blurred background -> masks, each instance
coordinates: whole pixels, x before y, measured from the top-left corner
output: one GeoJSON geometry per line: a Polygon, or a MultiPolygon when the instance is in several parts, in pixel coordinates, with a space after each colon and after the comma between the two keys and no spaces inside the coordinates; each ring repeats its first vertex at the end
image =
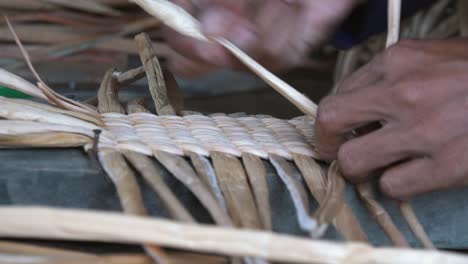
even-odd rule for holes
{"type": "MultiPolygon", "coordinates": [[[[75,100],[86,100],[95,96],[104,72],[114,66],[121,72],[140,66],[140,60],[133,36],[142,31],[149,33],[154,43],[155,50],[163,66],[174,51],[166,45],[160,33],[161,26],[158,21],[150,17],[137,6],[126,0],[84,0],[78,1],[56,0],[0,0],[0,13],[7,15],[12,23],[14,28],[28,51],[34,64],[42,78],[57,91],[75,100]]],[[[243,112],[250,114],[268,114],[283,118],[290,118],[302,114],[269,87],[251,74],[228,71],[219,71],[195,80],[177,79],[186,99],[186,109],[208,113],[222,112],[226,113],[243,112]]],[[[384,35],[373,38],[365,43],[346,52],[335,50],[332,46],[327,46],[311,55],[307,64],[279,75],[295,88],[309,96],[315,102],[331,91],[335,79],[347,75],[356,68],[370,60],[374,54],[382,49],[384,35]]],[[[453,10],[458,1],[442,0],[429,9],[421,12],[406,21],[402,34],[403,38],[444,37],[461,34],[459,15],[453,10]]],[[[4,20],[0,18],[0,67],[32,81],[31,76],[4,20]]],[[[122,100],[138,96],[149,96],[144,79],[137,83],[123,88],[121,92],[122,100]]]]}

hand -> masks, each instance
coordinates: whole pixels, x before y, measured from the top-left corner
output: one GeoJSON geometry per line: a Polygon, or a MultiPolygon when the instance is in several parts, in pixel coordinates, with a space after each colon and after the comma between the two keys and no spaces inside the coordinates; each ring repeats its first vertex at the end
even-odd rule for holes
{"type": "Polygon", "coordinates": [[[342,171],[349,180],[356,182],[363,181],[377,172],[383,172],[379,182],[383,192],[394,198],[404,200],[419,194],[468,184],[468,58],[467,39],[432,41],[404,41],[390,48],[341,83],[338,94],[324,99],[320,104],[316,128],[316,133],[319,151],[325,159],[337,159],[342,171]]]}
{"type": "MultiPolygon", "coordinates": [[[[226,38],[269,69],[275,71],[282,70],[305,62],[310,51],[324,43],[333,31],[352,9],[357,0],[336,0],[320,1],[298,0],[173,0],[178,4],[194,15],[202,24],[204,32],[208,35],[226,38]]],[[[194,77],[215,69],[226,68],[241,68],[238,62],[220,45],[200,42],[167,29],[165,34],[167,41],[179,54],[169,60],[170,67],[179,75],[194,77]]]]}

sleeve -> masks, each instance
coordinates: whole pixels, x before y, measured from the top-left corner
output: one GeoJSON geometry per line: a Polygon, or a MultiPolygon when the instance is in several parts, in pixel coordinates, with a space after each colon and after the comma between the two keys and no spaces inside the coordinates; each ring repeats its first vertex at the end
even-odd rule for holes
{"type": "MultiPolygon", "coordinates": [[[[366,4],[361,5],[357,7],[338,29],[332,39],[332,45],[339,49],[347,49],[362,42],[373,35],[386,31],[387,25],[387,0],[368,0],[366,4]]],[[[402,0],[402,18],[408,17],[420,10],[434,3],[437,0],[402,0]]]]}

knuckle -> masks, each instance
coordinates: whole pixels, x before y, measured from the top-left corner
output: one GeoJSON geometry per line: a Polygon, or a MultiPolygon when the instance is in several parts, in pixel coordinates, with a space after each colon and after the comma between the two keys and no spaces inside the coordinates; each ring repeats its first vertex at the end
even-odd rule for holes
{"type": "Polygon", "coordinates": [[[398,103],[402,106],[412,107],[419,104],[423,98],[424,94],[421,90],[416,88],[409,84],[404,82],[402,83],[397,85],[394,89],[394,95],[396,98],[398,103]]]}
{"type": "Polygon", "coordinates": [[[336,99],[333,97],[328,97],[323,100],[322,101],[319,105],[317,117],[317,126],[326,131],[333,131],[335,126],[334,125],[335,121],[337,117],[337,109],[338,105],[336,99]]]}
{"type": "Polygon", "coordinates": [[[426,146],[430,145],[433,141],[433,133],[431,133],[431,129],[427,129],[427,125],[425,124],[429,121],[425,120],[421,122],[414,125],[407,130],[407,137],[417,141],[417,144],[421,146],[426,146]]]}
{"type": "Polygon", "coordinates": [[[412,45],[408,43],[410,42],[408,41],[402,41],[388,48],[384,53],[382,59],[383,65],[389,68],[401,61],[407,60],[409,58],[407,57],[411,55],[413,49],[411,47],[412,45]]]}
{"type": "Polygon", "coordinates": [[[339,149],[337,157],[338,157],[338,163],[341,169],[343,174],[351,181],[356,181],[360,175],[358,174],[357,169],[359,165],[359,157],[356,156],[353,150],[354,149],[351,143],[346,143],[348,144],[345,144],[339,149]]]}
{"type": "MultiPolygon", "coordinates": [[[[408,120],[407,123],[412,122],[412,124],[405,126],[401,137],[402,139],[402,146],[404,146],[409,150],[408,154],[415,155],[427,155],[433,153],[440,145],[440,144],[445,141],[441,139],[440,134],[441,134],[437,127],[439,127],[441,123],[438,121],[438,117],[433,115],[427,117],[422,120],[408,120]]],[[[437,112],[435,115],[439,115],[437,112]]]]}

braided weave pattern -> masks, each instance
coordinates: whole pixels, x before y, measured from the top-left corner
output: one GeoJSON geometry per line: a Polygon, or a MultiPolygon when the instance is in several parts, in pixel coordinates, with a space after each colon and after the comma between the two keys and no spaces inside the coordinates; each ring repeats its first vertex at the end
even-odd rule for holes
{"type": "Polygon", "coordinates": [[[293,154],[299,154],[311,157],[318,157],[313,147],[313,119],[306,117],[301,117],[290,120],[283,120],[267,116],[236,117],[220,114],[210,116],[192,115],[183,117],[175,116],[159,116],[147,113],[139,113],[127,115],[112,113],[102,114],[108,132],[114,136],[111,144],[105,146],[120,149],[127,149],[151,155],[155,151],[163,151],[183,156],[189,152],[193,152],[206,156],[210,156],[210,152],[215,151],[231,154],[238,157],[245,153],[253,154],[262,158],[267,158],[271,153],[289,160],[293,159],[293,154]]]}

